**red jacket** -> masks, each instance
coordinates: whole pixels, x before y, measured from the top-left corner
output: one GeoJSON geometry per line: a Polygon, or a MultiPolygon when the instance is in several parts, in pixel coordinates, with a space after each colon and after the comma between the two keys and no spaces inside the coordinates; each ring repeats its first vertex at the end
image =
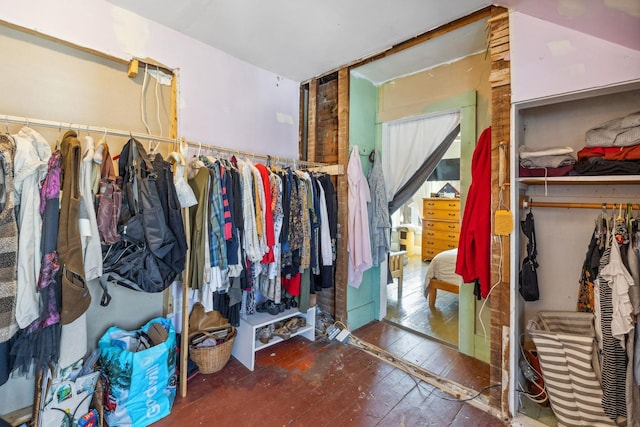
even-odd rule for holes
{"type": "Polygon", "coordinates": [[[479,281],[481,297],[486,298],[491,287],[490,278],[490,266],[491,246],[490,242],[491,230],[491,126],[483,131],[474,150],[471,167],[472,181],[468,192],[463,215],[459,240],[455,272],[461,276],[465,282],[479,281]]]}

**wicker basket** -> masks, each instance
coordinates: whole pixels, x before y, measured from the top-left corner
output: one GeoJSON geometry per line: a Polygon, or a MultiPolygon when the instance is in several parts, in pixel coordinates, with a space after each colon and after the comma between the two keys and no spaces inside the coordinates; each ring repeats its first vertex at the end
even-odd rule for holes
{"type": "MultiPolygon", "coordinates": [[[[220,371],[227,363],[230,357],[237,333],[234,326],[219,329],[231,329],[223,343],[214,346],[204,347],[197,347],[190,344],[189,349],[190,356],[193,361],[198,367],[200,373],[209,374],[220,371]]],[[[214,337],[213,331],[201,331],[200,333],[214,337]]]]}

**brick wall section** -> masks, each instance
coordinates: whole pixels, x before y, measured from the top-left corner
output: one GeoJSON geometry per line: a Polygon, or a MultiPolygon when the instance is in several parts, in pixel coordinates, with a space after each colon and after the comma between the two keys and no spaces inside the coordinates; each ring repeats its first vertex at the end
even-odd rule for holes
{"type": "MultiPolygon", "coordinates": [[[[331,164],[338,164],[338,78],[337,73],[320,79],[315,79],[309,82],[308,132],[307,153],[301,153],[301,158],[305,158],[310,161],[331,164]]],[[[318,308],[337,318],[337,305],[346,307],[346,298],[345,289],[339,289],[338,280],[341,274],[342,266],[336,265],[336,287],[329,289],[325,289],[316,295],[318,308]],[[341,302],[336,304],[337,299],[341,302]]],[[[343,198],[339,191],[339,180],[336,176],[332,180],[338,194],[338,204],[346,206],[346,192],[343,198]]],[[[340,210],[339,212],[338,234],[343,235],[344,226],[340,222],[340,210]]],[[[339,263],[346,258],[338,252],[339,263]]],[[[301,149],[304,144],[300,144],[301,149]]]]}
{"type": "Polygon", "coordinates": [[[314,156],[315,161],[332,164],[338,163],[338,80],[334,79],[318,85],[316,128],[316,140],[314,156]]]}
{"type": "MultiPolygon", "coordinates": [[[[492,65],[490,80],[492,87],[492,142],[491,159],[492,231],[495,211],[499,208],[509,208],[510,204],[508,183],[509,179],[510,115],[510,107],[511,103],[508,12],[504,9],[497,7],[492,10],[490,22],[490,38],[489,42],[492,65]],[[502,190],[503,207],[499,207],[499,199],[502,190]]],[[[502,249],[499,241],[492,239],[491,276],[491,284],[499,283],[492,292],[490,301],[491,317],[490,382],[494,384],[502,383],[502,387],[491,389],[490,404],[500,409],[503,414],[508,414],[508,398],[509,392],[506,375],[510,370],[509,345],[517,345],[503,341],[503,330],[510,325],[510,278],[509,274],[510,256],[509,236],[496,236],[501,239],[502,249]]]]}

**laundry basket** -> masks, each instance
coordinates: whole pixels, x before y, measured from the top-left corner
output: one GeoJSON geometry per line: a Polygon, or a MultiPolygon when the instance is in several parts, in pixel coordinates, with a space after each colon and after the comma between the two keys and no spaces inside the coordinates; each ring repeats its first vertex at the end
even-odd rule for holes
{"type": "Polygon", "coordinates": [[[192,338],[189,348],[189,353],[190,357],[197,366],[200,373],[205,374],[211,374],[219,371],[226,365],[230,358],[237,333],[235,327],[229,326],[230,327],[217,329],[209,331],[201,331],[198,335],[202,338],[211,338],[216,339],[217,332],[227,332],[223,339],[217,339],[220,342],[216,345],[203,347],[196,346],[192,338]]]}
{"type": "Polygon", "coordinates": [[[544,381],[552,408],[561,426],[615,426],[614,422],[605,415],[602,409],[602,389],[593,367],[593,362],[595,335],[593,323],[594,319],[593,313],[572,312],[539,312],[528,322],[527,329],[536,346],[544,381]]]}

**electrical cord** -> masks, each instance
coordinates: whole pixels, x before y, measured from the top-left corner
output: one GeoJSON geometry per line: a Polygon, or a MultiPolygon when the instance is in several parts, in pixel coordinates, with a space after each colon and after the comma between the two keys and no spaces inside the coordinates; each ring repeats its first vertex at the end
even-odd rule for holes
{"type": "Polygon", "coordinates": [[[67,412],[67,411],[57,407],[52,407],[51,409],[59,411],[64,414],[63,420],[67,422],[62,426],[67,427],[73,427],[75,423],[74,423],[77,412],[80,407],[89,397],[93,397],[93,394],[87,394],[78,404],[72,413],[67,412]]]}
{"type": "Polygon", "coordinates": [[[145,103],[146,105],[145,98],[145,90],[147,82],[148,68],[148,64],[145,64],[145,69],[141,90],[141,117],[148,134],[151,134],[149,125],[148,124],[146,120],[145,103]]]}
{"type": "Polygon", "coordinates": [[[160,78],[160,72],[159,67],[156,67],[156,77],[155,88],[156,106],[157,120],[159,125],[160,131],[159,135],[163,137],[163,132],[162,123],[160,119],[160,102],[158,92],[158,86],[160,78]]]}
{"type": "Polygon", "coordinates": [[[530,400],[536,403],[540,404],[544,404],[548,399],[547,395],[542,399],[536,399],[546,393],[546,391],[536,384],[537,387],[541,389],[541,392],[535,395],[525,390],[520,382],[518,382],[520,389],[515,390],[517,392],[524,395],[530,400]]]}
{"type": "MultiPolygon", "coordinates": [[[[457,398],[450,398],[446,396],[439,395],[438,397],[444,400],[452,401],[457,402],[463,402],[470,401],[479,397],[487,390],[496,387],[501,386],[501,383],[497,383],[499,384],[490,385],[483,388],[475,395],[470,397],[461,399],[457,398]]],[[[422,390],[426,383],[419,381],[413,376],[409,375],[416,385],[421,396],[426,397],[422,392],[422,390]]],[[[438,388],[433,386],[431,387],[438,388]]]]}
{"type": "MultiPolygon", "coordinates": [[[[548,399],[548,394],[546,390],[546,386],[541,386],[535,381],[529,378],[527,378],[536,388],[541,389],[539,393],[535,395],[532,393],[522,390],[517,390],[518,392],[523,394],[531,400],[535,402],[540,404],[545,403],[548,399]],[[544,394],[544,399],[538,399],[538,397],[543,396],[544,394]]],[[[519,346],[521,355],[524,361],[533,372],[539,378],[543,378],[542,373],[535,368],[530,362],[526,356],[522,343],[524,338],[524,333],[520,334],[519,346]]]]}
{"type": "MultiPolygon", "coordinates": [[[[482,319],[482,313],[485,307],[486,303],[491,295],[493,291],[498,285],[502,283],[502,266],[504,261],[503,248],[503,244],[501,236],[493,235],[496,237],[498,237],[500,252],[498,267],[498,280],[493,284],[488,293],[482,304],[478,313],[478,319],[483,331],[483,335],[486,342],[487,336],[487,332],[486,327],[482,319]]],[[[498,207],[503,206],[504,208],[503,195],[504,183],[500,188],[498,200],[498,207]]]]}

